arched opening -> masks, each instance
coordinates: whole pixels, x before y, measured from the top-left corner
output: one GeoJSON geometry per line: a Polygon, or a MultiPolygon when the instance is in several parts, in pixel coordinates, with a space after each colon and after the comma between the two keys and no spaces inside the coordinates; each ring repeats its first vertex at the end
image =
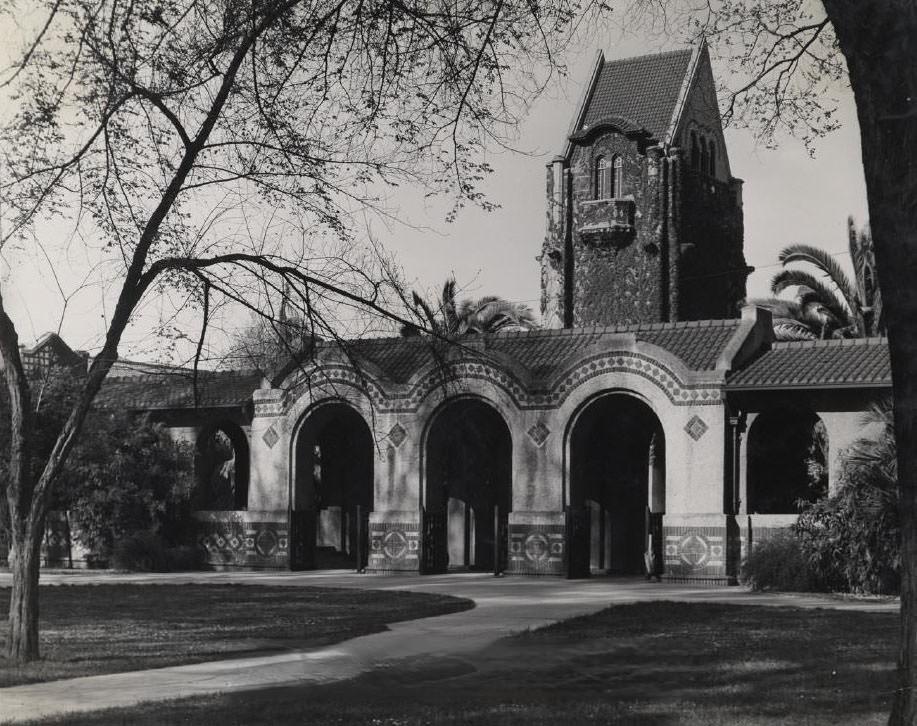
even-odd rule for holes
{"type": "Polygon", "coordinates": [[[607,199],[613,197],[611,171],[611,167],[606,157],[600,155],[595,162],[594,182],[595,190],[595,199],[607,199]]]}
{"type": "Polygon", "coordinates": [[[373,454],[374,445],[371,432],[365,420],[350,406],[341,401],[322,405],[308,415],[301,425],[295,441],[294,456],[291,527],[291,565],[292,569],[363,568],[366,564],[367,519],[374,501],[373,454]]]}
{"type": "Polygon", "coordinates": [[[828,455],[828,438],[824,424],[813,411],[790,408],[780,408],[760,413],[749,428],[747,449],[748,463],[747,495],[747,511],[752,514],[796,514],[802,504],[815,501],[827,495],[828,487],[827,459],[828,455]]]}
{"type": "Polygon", "coordinates": [[[613,170],[612,189],[611,196],[614,198],[620,198],[624,196],[623,175],[623,159],[620,155],[613,156],[612,165],[613,170]]]}
{"type": "Polygon", "coordinates": [[[512,442],[509,429],[500,414],[490,405],[478,399],[464,398],[448,402],[435,415],[426,440],[426,469],[424,547],[424,571],[430,573],[459,569],[480,570],[502,570],[505,566],[507,532],[506,523],[511,506],[512,462],[512,442]]]}
{"type": "Polygon", "coordinates": [[[695,131],[692,131],[690,135],[691,141],[691,169],[698,169],[700,165],[700,153],[698,145],[697,135],[695,131]]]}
{"type": "Polygon", "coordinates": [[[222,511],[246,510],[248,501],[249,467],[249,446],[247,436],[239,425],[231,422],[219,422],[204,429],[198,437],[195,467],[197,482],[195,508],[199,510],[222,511]]]}
{"type": "Polygon", "coordinates": [[[710,176],[716,176],[716,149],[715,142],[711,139],[709,143],[709,158],[708,160],[709,164],[707,172],[710,176]]]}
{"type": "Polygon", "coordinates": [[[708,173],[709,165],[709,149],[707,141],[705,137],[701,136],[700,139],[700,153],[701,157],[700,162],[700,168],[702,173],[704,174],[708,173]]]}
{"type": "Polygon", "coordinates": [[[596,398],[584,408],[573,423],[569,443],[570,469],[570,505],[568,513],[570,576],[583,576],[593,573],[659,575],[662,567],[662,516],[665,510],[665,439],[659,420],[647,404],[631,395],[613,393],[596,398]]]}

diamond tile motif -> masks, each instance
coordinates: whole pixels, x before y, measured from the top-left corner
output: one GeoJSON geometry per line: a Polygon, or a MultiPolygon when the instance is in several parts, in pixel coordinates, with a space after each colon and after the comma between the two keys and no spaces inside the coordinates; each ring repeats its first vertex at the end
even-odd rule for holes
{"type": "Polygon", "coordinates": [[[551,432],[543,422],[539,422],[532,426],[527,432],[532,441],[539,447],[543,445],[551,432]]]}
{"type": "Polygon", "coordinates": [[[274,447],[274,445],[278,442],[280,437],[273,425],[271,425],[265,432],[262,437],[263,440],[269,449],[274,447]]]}
{"type": "Polygon", "coordinates": [[[685,431],[690,435],[693,440],[697,441],[705,434],[709,427],[699,416],[695,415],[685,424],[685,431]]]}
{"type": "Polygon", "coordinates": [[[389,431],[389,438],[397,449],[406,439],[407,434],[404,428],[400,424],[396,422],[389,431]]]}

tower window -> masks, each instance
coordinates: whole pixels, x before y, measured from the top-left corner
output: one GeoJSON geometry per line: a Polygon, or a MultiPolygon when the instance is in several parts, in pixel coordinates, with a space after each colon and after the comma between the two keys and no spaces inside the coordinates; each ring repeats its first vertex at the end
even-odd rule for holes
{"type": "Polygon", "coordinates": [[[700,164],[700,157],[697,136],[696,132],[692,131],[691,134],[691,167],[694,169],[698,169],[700,164]]]}
{"type": "Polygon", "coordinates": [[[716,148],[713,140],[710,140],[709,145],[709,165],[707,171],[710,176],[715,176],[716,172],[716,148]]]}
{"type": "Polygon", "coordinates": [[[595,199],[605,199],[613,197],[611,170],[611,166],[608,161],[604,156],[600,156],[596,159],[595,166],[595,199]]]}
{"type": "Polygon", "coordinates": [[[613,174],[612,197],[619,198],[623,196],[623,161],[622,157],[616,155],[613,159],[613,174]]]}
{"type": "Polygon", "coordinates": [[[701,160],[700,168],[702,173],[707,173],[709,169],[709,156],[707,140],[702,136],[700,140],[701,160]]]}

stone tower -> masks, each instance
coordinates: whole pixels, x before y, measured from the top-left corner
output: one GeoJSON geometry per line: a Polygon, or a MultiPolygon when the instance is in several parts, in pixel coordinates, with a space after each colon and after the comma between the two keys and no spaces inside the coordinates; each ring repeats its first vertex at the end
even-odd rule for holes
{"type": "Polygon", "coordinates": [[[731,176],[708,51],[704,43],[693,49],[612,61],[599,54],[588,86],[574,118],[563,152],[547,166],[547,232],[542,252],[542,315],[547,327],[576,327],[736,317],[749,272],[743,253],[742,181],[731,176]]]}

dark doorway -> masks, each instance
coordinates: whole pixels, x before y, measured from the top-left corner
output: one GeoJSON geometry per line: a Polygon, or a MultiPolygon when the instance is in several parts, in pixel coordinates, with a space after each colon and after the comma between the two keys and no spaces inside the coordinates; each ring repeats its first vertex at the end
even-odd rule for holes
{"type": "Polygon", "coordinates": [[[368,516],[373,507],[373,441],[371,431],[362,417],[349,404],[333,403],[321,406],[305,419],[296,438],[291,526],[291,568],[296,569],[365,568],[366,548],[368,516]]]}
{"type": "Polygon", "coordinates": [[[477,399],[458,399],[445,404],[435,415],[426,443],[426,474],[424,563],[426,572],[440,572],[446,569],[490,570],[501,571],[505,566],[506,530],[507,515],[511,507],[512,459],[511,435],[502,417],[492,406],[477,399]]]}
{"type": "Polygon", "coordinates": [[[828,454],[827,432],[821,419],[812,411],[798,408],[779,408],[760,413],[751,425],[748,436],[747,512],[754,514],[797,514],[804,504],[816,501],[828,494],[827,458],[828,454]]]}
{"type": "Polygon", "coordinates": [[[568,557],[568,570],[578,576],[592,573],[632,575],[643,574],[659,574],[662,560],[661,519],[665,509],[665,441],[658,419],[647,405],[634,397],[622,394],[608,394],[594,400],[576,418],[570,437],[570,497],[568,521],[578,524],[573,537],[567,535],[572,547],[568,557]]]}

